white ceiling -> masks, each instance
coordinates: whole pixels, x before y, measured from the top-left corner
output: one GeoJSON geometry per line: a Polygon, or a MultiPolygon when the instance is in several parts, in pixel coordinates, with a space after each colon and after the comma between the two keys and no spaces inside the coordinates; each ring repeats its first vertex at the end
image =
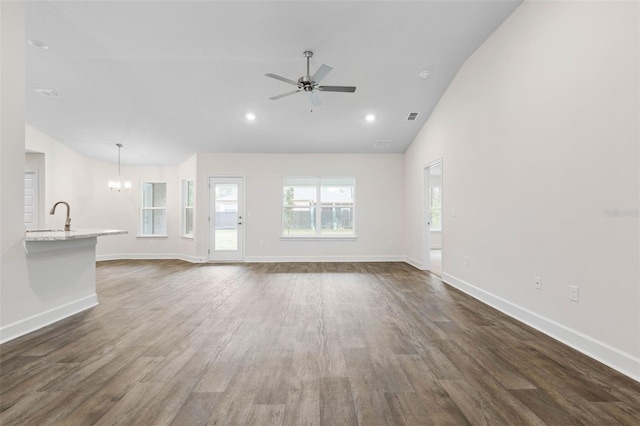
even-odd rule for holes
{"type": "Polygon", "coordinates": [[[27,39],[42,41],[50,47],[44,50],[27,45],[27,122],[86,156],[112,162],[117,161],[116,143],[123,143],[122,161],[123,165],[179,164],[195,152],[238,152],[242,153],[299,152],[322,153],[405,152],[462,64],[522,1],[474,1],[363,1],[259,2],[185,1],[35,1],[27,2],[27,39]],[[268,98],[295,88],[263,75],[270,72],[295,80],[305,73],[304,50],[312,50],[311,74],[324,62],[335,67],[321,84],[358,86],[355,94],[319,92],[323,107],[313,108],[304,93],[271,102],[268,98]],[[34,88],[55,89],[61,98],[45,98],[35,93],[34,88]],[[392,140],[390,148],[374,149],[375,140],[392,140]],[[409,112],[420,112],[417,121],[406,121],[409,112]],[[431,72],[428,80],[421,79],[419,73],[426,68],[431,72]],[[368,113],[377,115],[373,124],[363,120],[368,113]],[[246,112],[256,113],[257,119],[248,123],[246,112]]]}

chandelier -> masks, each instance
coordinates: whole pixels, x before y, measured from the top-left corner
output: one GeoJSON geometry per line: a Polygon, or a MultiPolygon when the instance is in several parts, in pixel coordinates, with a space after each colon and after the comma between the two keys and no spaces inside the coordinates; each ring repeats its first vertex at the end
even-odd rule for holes
{"type": "Polygon", "coordinates": [[[121,149],[123,145],[119,143],[115,144],[118,148],[118,180],[109,180],[108,185],[110,189],[118,192],[125,191],[131,189],[131,182],[126,180],[122,182],[121,175],[121,149]]]}

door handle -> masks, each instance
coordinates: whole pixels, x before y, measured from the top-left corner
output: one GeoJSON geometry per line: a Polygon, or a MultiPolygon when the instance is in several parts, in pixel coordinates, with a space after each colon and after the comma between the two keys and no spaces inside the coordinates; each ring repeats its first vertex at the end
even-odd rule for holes
{"type": "Polygon", "coordinates": [[[241,225],[242,225],[242,222],[239,222],[236,224],[241,225]]]}

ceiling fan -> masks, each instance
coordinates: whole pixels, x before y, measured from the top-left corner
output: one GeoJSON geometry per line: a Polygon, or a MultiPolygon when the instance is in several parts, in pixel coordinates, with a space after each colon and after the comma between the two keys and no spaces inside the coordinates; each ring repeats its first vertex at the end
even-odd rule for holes
{"type": "Polygon", "coordinates": [[[334,68],[326,64],[321,65],[319,69],[311,77],[309,70],[309,59],[313,56],[313,52],[305,50],[304,55],[307,61],[307,68],[306,75],[302,76],[296,81],[270,73],[265,74],[265,76],[279,80],[297,87],[298,89],[268,98],[271,100],[275,100],[301,92],[307,93],[313,106],[320,106],[321,103],[316,91],[353,93],[356,89],[356,86],[320,86],[318,83],[328,75],[334,68]]]}

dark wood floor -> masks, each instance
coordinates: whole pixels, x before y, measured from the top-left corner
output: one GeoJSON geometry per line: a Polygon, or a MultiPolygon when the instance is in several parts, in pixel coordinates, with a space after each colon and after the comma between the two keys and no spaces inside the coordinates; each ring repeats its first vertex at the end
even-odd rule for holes
{"type": "Polygon", "coordinates": [[[117,261],[100,263],[97,271],[100,306],[0,346],[0,425],[113,425],[197,425],[204,424],[299,425],[548,424],[637,425],[640,421],[640,384],[564,346],[443,284],[438,278],[401,263],[194,265],[177,261],[117,261]]]}

